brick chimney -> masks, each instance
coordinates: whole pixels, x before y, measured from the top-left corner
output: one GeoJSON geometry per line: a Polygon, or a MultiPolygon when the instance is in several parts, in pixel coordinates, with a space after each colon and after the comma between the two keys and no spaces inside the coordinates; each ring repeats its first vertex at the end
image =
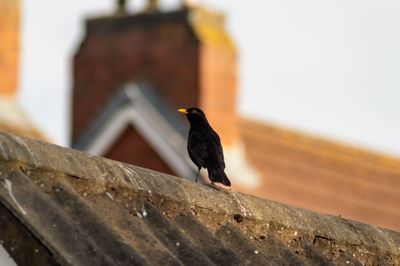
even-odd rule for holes
{"type": "Polygon", "coordinates": [[[224,26],[224,18],[223,14],[199,7],[186,7],[180,10],[172,12],[161,12],[143,13],[127,16],[118,15],[91,19],[86,22],[86,34],[74,58],[73,72],[74,78],[73,92],[72,139],[73,143],[79,138],[102,109],[109,99],[122,84],[129,81],[146,80],[152,83],[161,97],[173,108],[198,106],[206,112],[212,125],[219,133],[224,144],[229,146],[235,143],[238,137],[236,101],[237,89],[236,66],[236,49],[224,26]]]}
{"type": "Polygon", "coordinates": [[[4,97],[9,98],[15,96],[17,90],[18,82],[19,49],[19,37],[20,15],[20,0],[0,0],[0,97],[4,97]]]}

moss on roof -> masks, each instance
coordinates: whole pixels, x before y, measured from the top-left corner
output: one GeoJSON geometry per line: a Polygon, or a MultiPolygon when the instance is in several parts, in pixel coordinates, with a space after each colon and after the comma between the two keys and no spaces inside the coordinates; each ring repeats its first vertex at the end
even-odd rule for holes
{"type": "Polygon", "coordinates": [[[207,45],[216,46],[221,46],[225,49],[229,48],[234,50],[235,48],[234,42],[228,33],[225,26],[225,17],[223,13],[213,11],[204,7],[198,7],[191,9],[189,19],[195,33],[200,42],[207,45]]]}

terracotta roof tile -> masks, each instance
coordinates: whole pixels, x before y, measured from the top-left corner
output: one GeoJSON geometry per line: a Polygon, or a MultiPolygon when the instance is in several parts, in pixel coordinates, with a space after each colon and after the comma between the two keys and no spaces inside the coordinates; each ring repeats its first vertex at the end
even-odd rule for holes
{"type": "Polygon", "coordinates": [[[11,133],[40,140],[48,140],[48,138],[39,130],[35,127],[24,110],[18,103],[15,99],[5,99],[0,97],[0,131],[5,132],[11,133]]]}
{"type": "Polygon", "coordinates": [[[243,119],[241,123],[241,132],[249,159],[262,175],[263,185],[253,191],[247,192],[293,205],[362,221],[399,230],[400,226],[400,211],[397,206],[400,199],[400,160],[376,153],[295,132],[254,121],[243,119]]]}

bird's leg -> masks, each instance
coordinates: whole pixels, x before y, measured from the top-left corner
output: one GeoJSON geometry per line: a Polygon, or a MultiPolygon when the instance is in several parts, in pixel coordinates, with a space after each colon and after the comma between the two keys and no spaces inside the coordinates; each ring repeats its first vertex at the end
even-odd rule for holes
{"type": "Polygon", "coordinates": [[[195,182],[196,181],[197,182],[201,168],[199,166],[196,178],[195,182]]]}
{"type": "Polygon", "coordinates": [[[210,182],[212,183],[207,184],[208,186],[214,189],[219,190],[221,189],[212,181],[210,182]]]}

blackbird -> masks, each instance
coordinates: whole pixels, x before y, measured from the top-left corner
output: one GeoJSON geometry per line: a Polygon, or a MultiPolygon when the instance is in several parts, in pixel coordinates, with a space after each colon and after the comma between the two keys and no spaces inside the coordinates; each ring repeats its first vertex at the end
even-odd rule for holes
{"type": "Polygon", "coordinates": [[[231,184],[224,171],[225,165],[223,151],[219,136],[212,128],[208,122],[204,112],[198,108],[190,108],[186,109],[179,109],[178,112],[185,114],[190,124],[190,128],[187,145],[188,152],[189,156],[198,169],[196,180],[197,181],[201,167],[206,168],[208,172],[208,176],[212,183],[216,182],[224,184],[226,186],[230,186],[231,184]]]}

